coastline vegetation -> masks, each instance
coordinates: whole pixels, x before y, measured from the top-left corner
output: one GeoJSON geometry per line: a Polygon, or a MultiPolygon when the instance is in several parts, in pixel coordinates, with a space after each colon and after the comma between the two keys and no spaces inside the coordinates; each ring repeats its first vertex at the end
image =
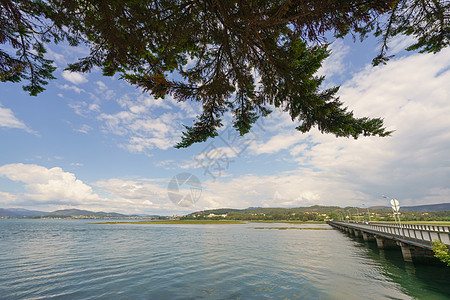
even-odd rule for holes
{"type": "Polygon", "coordinates": [[[439,259],[448,266],[450,266],[450,251],[445,244],[438,240],[434,240],[432,243],[432,247],[434,254],[435,257],[439,259]]]}
{"type": "Polygon", "coordinates": [[[164,221],[159,220],[155,221],[119,221],[103,222],[87,223],[90,224],[245,224],[245,222],[236,220],[170,220],[164,221]]]}
{"type": "MultiPolygon", "coordinates": [[[[296,221],[276,220],[261,220],[253,221],[231,220],[219,220],[209,219],[189,220],[181,219],[179,220],[171,220],[139,221],[117,221],[103,222],[99,222],[87,223],[90,224],[238,224],[261,223],[276,223],[299,224],[324,224],[324,222],[315,222],[317,221],[311,222],[296,221]]],[[[311,229],[309,228],[288,227],[294,229],[311,229]]],[[[270,228],[268,227],[259,227],[256,229],[265,228],[270,228]]]]}
{"type": "Polygon", "coordinates": [[[292,229],[299,230],[333,230],[332,228],[326,227],[247,227],[250,229],[269,229],[284,230],[288,230],[292,229]]]}
{"type": "MultiPolygon", "coordinates": [[[[280,222],[291,223],[314,222],[322,222],[333,219],[342,221],[346,220],[353,221],[392,222],[396,222],[393,214],[390,208],[386,207],[372,207],[368,208],[352,207],[325,206],[315,205],[310,207],[284,208],[267,208],[253,207],[245,209],[229,209],[227,208],[208,210],[196,212],[180,217],[183,220],[237,220],[255,222],[280,222]]],[[[401,213],[401,221],[419,224],[424,224],[437,225],[436,221],[440,222],[440,225],[450,225],[450,205],[444,204],[447,210],[431,211],[417,211],[404,209],[401,213]]]]}

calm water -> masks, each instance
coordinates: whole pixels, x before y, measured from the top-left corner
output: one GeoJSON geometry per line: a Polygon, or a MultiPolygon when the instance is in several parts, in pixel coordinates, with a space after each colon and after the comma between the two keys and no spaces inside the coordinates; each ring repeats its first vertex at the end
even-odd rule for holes
{"type": "MultiPolygon", "coordinates": [[[[450,268],[438,266],[427,266],[404,263],[399,252],[380,251],[374,246],[355,239],[335,230],[290,230],[256,229],[251,227],[286,226],[301,226],[281,224],[197,225],[90,225],[84,220],[0,220],[0,299],[38,299],[42,298],[81,299],[318,299],[450,299],[450,268]]],[[[312,225],[316,227],[329,225],[312,225]]]]}

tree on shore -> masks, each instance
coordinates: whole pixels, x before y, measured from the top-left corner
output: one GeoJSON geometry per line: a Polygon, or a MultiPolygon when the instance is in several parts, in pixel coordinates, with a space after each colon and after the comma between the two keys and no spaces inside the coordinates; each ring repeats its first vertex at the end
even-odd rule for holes
{"type": "Polygon", "coordinates": [[[432,243],[432,249],[435,254],[434,255],[434,256],[442,261],[442,262],[447,264],[447,266],[450,266],[450,251],[445,244],[438,240],[434,240],[432,243]]]}
{"type": "Polygon", "coordinates": [[[324,78],[315,74],[329,53],[324,35],[332,32],[337,38],[350,34],[363,39],[371,32],[381,38],[381,52],[374,60],[374,64],[384,63],[389,59],[386,55],[390,39],[400,34],[413,35],[417,42],[407,49],[435,53],[449,45],[448,11],[450,4],[442,1],[408,0],[370,0],[246,1],[194,0],[182,1],[168,0],[146,1],[124,0],[47,0],[2,0],[0,4],[0,42],[17,51],[0,50],[0,80],[13,82],[28,81],[24,88],[32,96],[42,92],[55,70],[52,61],[45,58],[45,44],[67,40],[73,47],[83,42],[90,50],[90,54],[69,65],[67,69],[74,72],[88,72],[98,66],[106,77],[118,74],[121,78],[158,98],[164,98],[168,93],[178,101],[194,101],[202,103],[202,112],[191,126],[185,126],[182,140],[176,147],[186,147],[218,135],[224,113],[231,112],[236,130],[242,135],[248,132],[256,121],[270,113],[269,106],[273,106],[288,113],[292,119],[298,121],[297,131],[306,132],[315,126],[323,133],[330,133],[339,137],[386,136],[392,133],[385,129],[381,118],[356,117],[344,106],[337,95],[338,87],[320,90],[324,78]]]}

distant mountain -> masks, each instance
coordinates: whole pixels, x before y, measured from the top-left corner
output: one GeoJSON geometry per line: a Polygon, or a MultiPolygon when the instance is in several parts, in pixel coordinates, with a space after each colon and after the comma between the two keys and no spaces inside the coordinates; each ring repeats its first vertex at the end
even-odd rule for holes
{"type": "Polygon", "coordinates": [[[232,213],[236,213],[265,214],[270,215],[279,214],[283,214],[290,213],[288,214],[297,213],[313,212],[322,213],[328,213],[343,208],[336,206],[325,206],[315,205],[308,207],[285,208],[275,207],[264,208],[258,207],[251,207],[244,209],[238,209],[224,208],[208,210],[200,211],[192,213],[188,215],[203,215],[214,214],[218,215],[232,213]]]}
{"type": "Polygon", "coordinates": [[[401,207],[400,211],[401,210],[408,211],[420,211],[424,212],[439,211],[450,211],[450,203],[441,203],[439,204],[422,205],[414,206],[409,206],[401,207]]]}
{"type": "Polygon", "coordinates": [[[68,209],[58,210],[51,212],[47,212],[30,210],[18,208],[8,208],[6,209],[0,208],[0,217],[19,218],[23,217],[32,218],[96,218],[100,219],[105,218],[118,218],[116,219],[125,218],[158,218],[161,216],[155,215],[129,215],[111,212],[112,213],[102,212],[97,212],[85,210],[75,209],[68,209]]]}
{"type": "MultiPolygon", "coordinates": [[[[314,212],[319,213],[329,213],[333,211],[346,210],[352,209],[354,207],[344,207],[344,208],[336,206],[323,206],[315,205],[308,207],[284,208],[278,208],[274,207],[270,208],[252,207],[244,209],[236,209],[226,208],[207,210],[195,212],[188,215],[203,215],[214,214],[218,215],[232,213],[230,212],[239,213],[243,213],[266,214],[270,215],[277,214],[314,212]]],[[[413,206],[402,206],[400,210],[403,211],[419,211],[423,212],[440,211],[450,211],[450,203],[442,203],[440,204],[436,204],[413,206]]],[[[372,211],[385,210],[391,210],[391,207],[385,206],[373,206],[368,208],[372,211]]],[[[359,209],[365,210],[365,208],[356,207],[359,209]]]]}
{"type": "MultiPolygon", "coordinates": [[[[443,211],[450,211],[450,203],[441,203],[439,204],[420,205],[414,206],[401,206],[400,210],[403,211],[418,211],[422,212],[443,211]]],[[[374,206],[369,208],[372,210],[391,210],[391,206],[374,206]]]]}
{"type": "Polygon", "coordinates": [[[33,210],[29,210],[20,208],[8,208],[6,209],[0,208],[0,217],[27,217],[42,214],[46,214],[47,212],[33,210]]]}
{"type": "Polygon", "coordinates": [[[131,217],[133,216],[117,213],[95,212],[86,210],[74,209],[64,209],[62,210],[57,210],[49,213],[45,213],[38,216],[41,217],[83,217],[104,218],[122,218],[131,217]]]}
{"type": "Polygon", "coordinates": [[[392,208],[385,206],[384,206],[372,206],[368,208],[371,210],[387,210],[392,208]]]}

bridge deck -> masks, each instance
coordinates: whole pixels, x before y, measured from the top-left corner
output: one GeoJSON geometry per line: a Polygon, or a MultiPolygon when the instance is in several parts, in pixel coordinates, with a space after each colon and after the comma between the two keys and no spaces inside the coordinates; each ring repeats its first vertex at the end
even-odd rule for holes
{"type": "Polygon", "coordinates": [[[349,228],[373,235],[395,240],[404,243],[427,249],[431,249],[431,242],[436,239],[447,245],[450,249],[450,226],[435,226],[429,225],[407,224],[402,224],[401,228],[398,224],[372,223],[368,224],[358,223],[351,223],[336,221],[329,221],[328,224],[335,227],[337,226],[349,228]]]}

